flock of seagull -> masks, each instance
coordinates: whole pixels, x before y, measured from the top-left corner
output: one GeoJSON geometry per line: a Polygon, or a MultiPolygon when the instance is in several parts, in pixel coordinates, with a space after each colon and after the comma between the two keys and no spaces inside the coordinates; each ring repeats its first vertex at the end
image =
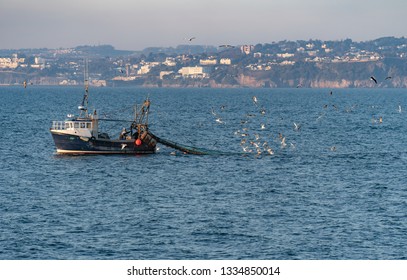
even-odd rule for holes
{"type": "MultiPolygon", "coordinates": [[[[255,154],[260,157],[263,154],[273,155],[274,151],[267,141],[263,141],[259,131],[256,130],[266,130],[267,126],[266,121],[266,109],[260,106],[258,98],[253,95],[252,100],[254,107],[263,118],[261,120],[256,129],[251,128],[249,124],[255,122],[251,121],[259,114],[253,113],[246,113],[243,118],[240,122],[241,128],[234,132],[235,137],[240,137],[240,145],[242,150],[244,154],[255,154]]],[[[220,115],[216,112],[212,106],[211,113],[214,117],[215,122],[219,124],[225,124],[225,122],[220,115]]],[[[280,133],[279,137],[279,141],[282,148],[288,145],[286,143],[286,138],[280,133]]],[[[223,105],[219,107],[220,111],[224,111],[226,106],[223,105]]],[[[301,125],[295,124],[298,131],[301,125]]]]}
{"type": "MultiPolygon", "coordinates": [[[[256,114],[246,114],[246,118],[241,121],[242,128],[234,132],[234,135],[241,137],[240,146],[245,154],[249,154],[254,153],[258,157],[264,154],[272,155],[275,153],[267,141],[262,141],[258,132],[249,133],[249,128],[243,125],[248,123],[250,118],[254,117],[256,114]]],[[[256,96],[252,96],[252,102],[262,116],[265,116],[266,112],[265,108],[259,108],[259,101],[256,96]]],[[[278,141],[281,149],[287,148],[286,137],[280,132],[278,135],[278,141]]],[[[219,124],[225,124],[225,121],[215,111],[212,106],[211,113],[215,117],[215,122],[219,124]]],[[[293,131],[299,132],[301,128],[300,124],[293,122],[293,131]]],[[[384,119],[380,116],[378,119],[372,118],[372,124],[378,123],[381,124],[384,119]]],[[[219,48],[234,48],[234,46],[227,44],[219,45],[219,48]]],[[[375,84],[379,83],[377,78],[373,76],[369,77],[375,84]]],[[[263,121],[260,125],[260,130],[266,130],[266,125],[263,121]]],[[[332,146],[328,149],[333,152],[337,150],[336,146],[332,146]]],[[[326,114],[320,114],[316,120],[319,121],[326,114]]],[[[354,110],[354,106],[345,110],[348,113],[354,110]]],[[[184,38],[190,42],[197,37],[184,38]]],[[[397,110],[400,114],[402,111],[401,105],[399,105],[397,110]]],[[[393,78],[390,75],[384,78],[385,81],[393,78]]],[[[291,142],[290,146],[293,150],[295,147],[295,143],[291,142]]],[[[339,110],[337,106],[334,103],[332,106],[335,110],[339,110]]],[[[223,104],[220,108],[221,112],[226,108],[223,104]]],[[[301,88],[303,84],[299,84],[296,88],[301,88]]],[[[324,105],[324,109],[328,109],[328,104],[324,105]]],[[[333,91],[330,91],[330,95],[332,95],[333,91]]]]}
{"type": "MultiPolygon", "coordinates": [[[[252,154],[258,157],[265,155],[274,155],[277,149],[296,149],[296,141],[288,141],[286,137],[282,132],[278,132],[278,138],[276,137],[269,142],[270,137],[262,137],[262,131],[271,131],[270,124],[267,120],[265,108],[261,106],[258,97],[252,96],[252,102],[255,113],[246,113],[240,122],[241,127],[238,130],[234,131],[234,135],[240,139],[240,146],[244,155],[248,155],[252,154]]],[[[318,122],[325,117],[329,108],[339,112],[339,108],[334,104],[323,104],[323,112],[316,117],[315,121],[318,122]]],[[[211,113],[216,123],[224,126],[226,123],[221,116],[221,114],[216,112],[212,106],[211,113]]],[[[292,122],[292,130],[296,133],[300,133],[302,126],[299,122],[292,122]]],[[[372,116],[372,124],[383,124],[383,117],[381,116],[376,117],[372,116]]],[[[357,106],[352,104],[352,106],[344,109],[344,112],[349,113],[353,112],[357,106]]],[[[336,152],[338,148],[334,145],[326,146],[327,151],[336,152]]],[[[399,113],[403,112],[400,104],[399,104],[396,110],[399,113]]],[[[223,105],[218,109],[221,111],[225,110],[225,106],[223,105]]],[[[372,76],[371,78],[373,82],[377,83],[377,79],[372,76]]],[[[334,94],[330,90],[329,95],[334,94]]],[[[391,77],[386,77],[386,79],[391,79],[391,77]]],[[[372,106],[373,109],[376,106],[372,106]]]]}

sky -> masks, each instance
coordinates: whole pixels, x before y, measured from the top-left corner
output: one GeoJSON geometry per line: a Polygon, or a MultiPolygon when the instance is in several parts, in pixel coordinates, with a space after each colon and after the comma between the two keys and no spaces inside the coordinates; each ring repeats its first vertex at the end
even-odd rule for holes
{"type": "Polygon", "coordinates": [[[96,45],[109,44],[120,50],[141,50],[147,47],[175,47],[182,44],[209,45],[217,46],[223,44],[239,45],[276,42],[283,40],[336,40],[351,39],[355,41],[366,41],[388,36],[407,37],[407,0],[226,0],[37,0],[33,1],[21,0],[0,0],[0,49],[43,48],[69,48],[81,45],[96,45]],[[191,42],[186,39],[196,37],[191,42]]]}

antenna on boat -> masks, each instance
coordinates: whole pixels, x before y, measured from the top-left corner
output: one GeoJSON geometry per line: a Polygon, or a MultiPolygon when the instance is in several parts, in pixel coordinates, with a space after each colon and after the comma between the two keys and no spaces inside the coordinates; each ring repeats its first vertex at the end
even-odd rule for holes
{"type": "Polygon", "coordinates": [[[78,106],[78,109],[81,110],[80,116],[81,118],[83,113],[85,118],[86,117],[87,117],[88,98],[89,88],[89,74],[88,63],[88,59],[85,59],[84,72],[84,81],[85,91],[84,96],[82,102],[80,106],[78,106]]]}

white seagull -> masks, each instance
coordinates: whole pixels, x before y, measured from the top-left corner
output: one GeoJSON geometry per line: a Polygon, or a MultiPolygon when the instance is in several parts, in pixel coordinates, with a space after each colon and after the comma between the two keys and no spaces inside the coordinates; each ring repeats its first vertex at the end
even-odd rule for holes
{"type": "Polygon", "coordinates": [[[225,124],[224,123],[221,118],[217,118],[215,121],[221,124],[225,124]]]}
{"type": "Polygon", "coordinates": [[[258,100],[256,96],[253,96],[252,99],[255,105],[257,106],[258,100]]]}
{"type": "Polygon", "coordinates": [[[297,131],[299,130],[301,126],[298,124],[294,122],[293,125],[294,123],[294,130],[297,131]]]}
{"type": "Polygon", "coordinates": [[[271,155],[275,154],[274,153],[272,149],[270,148],[269,147],[266,151],[271,155]]]}
{"type": "Polygon", "coordinates": [[[285,142],[286,138],[284,136],[281,140],[281,147],[284,148],[287,144],[285,142]]]}

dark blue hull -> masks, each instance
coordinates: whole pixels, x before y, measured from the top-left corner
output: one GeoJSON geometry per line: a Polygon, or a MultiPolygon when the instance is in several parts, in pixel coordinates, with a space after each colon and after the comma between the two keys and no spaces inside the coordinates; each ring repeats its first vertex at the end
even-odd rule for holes
{"type": "Polygon", "coordinates": [[[142,140],[140,145],[136,145],[135,139],[125,140],[96,139],[67,134],[59,133],[52,131],[51,132],[58,153],[63,154],[146,154],[155,153],[156,147],[156,141],[148,135],[144,140],[142,140]]]}

